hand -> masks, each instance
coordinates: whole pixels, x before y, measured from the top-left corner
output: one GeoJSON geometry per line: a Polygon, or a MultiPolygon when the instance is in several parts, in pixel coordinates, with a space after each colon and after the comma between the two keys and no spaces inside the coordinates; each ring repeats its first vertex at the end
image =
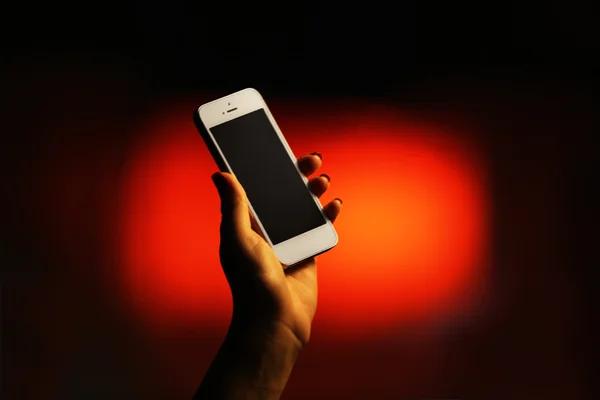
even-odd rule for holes
{"type": "MultiPolygon", "coordinates": [[[[316,258],[312,257],[299,264],[285,270],[269,245],[254,226],[245,191],[234,176],[228,173],[215,173],[212,177],[220,196],[222,217],[221,226],[220,259],[232,292],[234,306],[232,325],[237,325],[268,330],[273,328],[289,330],[297,340],[300,347],[306,344],[310,338],[311,324],[317,307],[317,281],[316,258]]],[[[315,173],[322,166],[322,158],[318,152],[298,158],[298,169],[307,177],[315,173]]],[[[309,189],[319,198],[329,187],[329,177],[325,174],[309,179],[309,189]]],[[[335,220],[341,210],[342,200],[336,199],[324,206],[324,213],[331,221],[335,220]]]]}
{"type": "MultiPolygon", "coordinates": [[[[317,280],[316,261],[314,257],[285,270],[271,248],[254,226],[244,190],[233,175],[226,173],[214,173],[213,178],[221,199],[221,211],[222,215],[220,253],[221,263],[231,289],[233,298],[233,316],[228,333],[194,397],[198,399],[236,399],[243,398],[278,399],[283,391],[300,350],[309,340],[312,320],[315,314],[317,302],[317,280]]],[[[322,164],[319,152],[298,158],[298,168],[304,175],[309,176],[316,172],[322,164]]],[[[329,187],[328,175],[322,175],[309,180],[309,188],[316,196],[321,196],[329,187]]],[[[325,214],[331,221],[335,220],[341,209],[341,200],[337,199],[324,206],[325,214]]]]}

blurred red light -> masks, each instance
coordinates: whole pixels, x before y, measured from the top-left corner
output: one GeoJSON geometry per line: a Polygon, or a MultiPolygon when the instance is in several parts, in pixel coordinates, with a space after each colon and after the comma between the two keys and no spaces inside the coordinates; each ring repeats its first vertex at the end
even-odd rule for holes
{"type": "MultiPolygon", "coordinates": [[[[298,121],[299,114],[306,114],[306,108],[296,113],[274,113],[296,155],[318,150],[324,154],[323,171],[332,177],[331,188],[323,200],[341,197],[344,201],[343,213],[336,224],[340,239],[338,247],[321,257],[319,262],[320,296],[316,323],[332,334],[343,328],[345,334],[377,331],[404,321],[440,315],[458,304],[468,304],[470,294],[481,289],[488,239],[487,204],[480,157],[468,142],[453,135],[414,124],[399,118],[367,113],[357,117],[348,115],[345,122],[319,115],[298,121]]],[[[219,212],[218,198],[209,177],[216,167],[189,118],[190,111],[188,106],[169,110],[153,121],[132,158],[123,187],[122,228],[122,243],[124,289],[133,307],[143,316],[167,325],[198,321],[224,322],[229,318],[231,301],[218,261],[218,234],[219,212]]]]}

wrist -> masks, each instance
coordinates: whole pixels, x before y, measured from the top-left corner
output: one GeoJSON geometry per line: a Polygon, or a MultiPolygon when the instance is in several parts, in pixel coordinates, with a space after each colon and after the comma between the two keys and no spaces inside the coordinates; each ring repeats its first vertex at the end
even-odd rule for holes
{"type": "Polygon", "coordinates": [[[283,341],[289,345],[297,347],[298,351],[302,349],[308,342],[310,334],[310,323],[305,322],[300,324],[296,324],[297,317],[291,314],[282,307],[269,305],[269,302],[263,302],[258,305],[247,306],[246,304],[242,305],[234,300],[233,313],[230,326],[230,331],[239,332],[246,332],[246,335],[251,334],[260,338],[267,337],[283,341]]]}
{"type": "Polygon", "coordinates": [[[257,398],[278,398],[283,391],[301,349],[302,345],[290,329],[280,323],[273,323],[267,324],[263,323],[251,325],[239,320],[233,319],[221,350],[224,359],[229,360],[237,378],[237,387],[241,392],[259,394],[257,398]]]}
{"type": "Polygon", "coordinates": [[[245,318],[234,315],[229,328],[226,340],[253,349],[267,349],[270,347],[275,347],[281,351],[292,354],[297,354],[303,349],[304,344],[287,324],[281,321],[271,320],[258,320],[245,318]]]}

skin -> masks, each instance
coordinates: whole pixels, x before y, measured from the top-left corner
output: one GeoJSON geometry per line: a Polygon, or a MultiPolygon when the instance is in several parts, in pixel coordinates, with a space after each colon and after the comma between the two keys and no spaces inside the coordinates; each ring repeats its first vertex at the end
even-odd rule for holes
{"type": "MultiPolygon", "coordinates": [[[[255,227],[248,206],[248,201],[243,188],[232,174],[216,172],[212,177],[221,199],[220,260],[231,290],[233,299],[233,314],[228,333],[194,398],[203,399],[278,399],[283,391],[298,355],[309,340],[317,303],[317,264],[315,256],[290,268],[284,269],[271,248],[255,227]]],[[[298,167],[305,176],[310,177],[322,166],[322,157],[318,152],[298,158],[298,167]]],[[[309,188],[318,198],[329,188],[330,178],[324,174],[309,179],[309,188]]],[[[336,199],[324,206],[324,213],[333,222],[341,211],[342,200],[336,199]]]]}

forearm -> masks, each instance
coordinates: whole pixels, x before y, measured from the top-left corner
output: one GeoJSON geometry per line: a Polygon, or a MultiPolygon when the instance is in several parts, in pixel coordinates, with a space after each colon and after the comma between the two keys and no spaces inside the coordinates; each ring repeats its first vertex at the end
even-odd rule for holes
{"type": "Polygon", "coordinates": [[[298,355],[302,345],[295,336],[285,325],[278,323],[260,327],[251,327],[241,324],[232,323],[226,338],[203,380],[199,389],[194,398],[199,399],[278,399],[283,391],[298,355]]]}

